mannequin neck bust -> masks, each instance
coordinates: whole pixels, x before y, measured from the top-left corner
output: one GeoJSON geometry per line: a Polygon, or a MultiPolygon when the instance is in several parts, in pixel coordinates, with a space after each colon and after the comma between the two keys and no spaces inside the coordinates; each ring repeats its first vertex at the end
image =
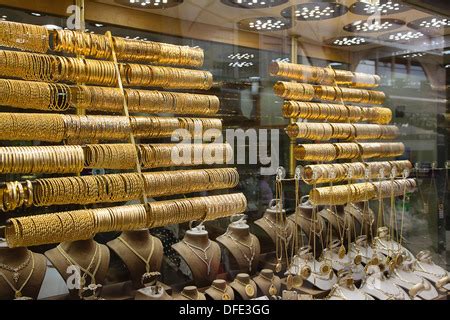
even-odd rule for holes
{"type": "Polygon", "coordinates": [[[29,251],[27,248],[23,247],[16,248],[0,247],[0,263],[8,265],[14,265],[19,264],[23,261],[27,260],[29,256],[29,251]]]}
{"type": "Polygon", "coordinates": [[[138,229],[140,230],[126,231],[122,232],[120,236],[121,237],[125,240],[131,242],[146,242],[151,239],[151,236],[148,229],[138,229]]]}
{"type": "Polygon", "coordinates": [[[92,239],[87,239],[89,240],[82,240],[71,242],[64,242],[59,245],[66,253],[76,261],[78,261],[77,258],[81,260],[85,259],[87,253],[94,252],[98,244],[92,239]]]}
{"type": "Polygon", "coordinates": [[[189,243],[190,244],[204,248],[204,247],[208,246],[208,245],[210,241],[208,232],[205,230],[200,230],[193,228],[195,229],[187,230],[185,234],[183,240],[189,243]]]}
{"type": "Polygon", "coordinates": [[[250,236],[250,230],[248,224],[244,223],[231,223],[228,227],[228,228],[227,232],[231,233],[234,236],[240,239],[244,239],[250,236]]]}
{"type": "Polygon", "coordinates": [[[298,211],[299,214],[307,218],[311,219],[313,214],[313,208],[308,202],[306,203],[300,204],[298,207],[299,210],[298,211]]]}
{"type": "Polygon", "coordinates": [[[249,284],[250,282],[250,276],[247,274],[245,274],[241,273],[236,276],[236,278],[237,280],[245,284],[249,284]]]}
{"type": "Polygon", "coordinates": [[[262,269],[264,270],[261,270],[260,274],[264,277],[268,279],[272,279],[274,276],[274,272],[272,270],[266,269],[262,269]]]}
{"type": "Polygon", "coordinates": [[[214,280],[212,284],[214,286],[217,288],[224,290],[227,288],[227,283],[226,281],[221,279],[216,279],[218,280],[214,280]]]}
{"type": "Polygon", "coordinates": [[[188,286],[184,288],[183,289],[181,293],[181,297],[188,300],[205,300],[205,299],[204,295],[199,292],[196,286],[188,286]]]}

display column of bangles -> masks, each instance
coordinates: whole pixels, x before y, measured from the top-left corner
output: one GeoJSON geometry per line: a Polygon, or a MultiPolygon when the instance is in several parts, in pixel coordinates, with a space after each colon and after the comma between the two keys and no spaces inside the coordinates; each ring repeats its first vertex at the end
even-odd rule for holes
{"type": "MultiPolygon", "coordinates": [[[[63,142],[65,146],[0,147],[0,172],[4,174],[78,173],[87,168],[126,170],[134,169],[136,173],[121,173],[33,179],[28,176],[25,181],[10,181],[0,187],[0,211],[14,211],[22,207],[25,216],[13,218],[7,221],[5,235],[10,249],[62,242],[57,248],[49,250],[46,255],[63,277],[67,263],[81,265],[83,286],[75,295],[83,299],[98,299],[106,273],[109,256],[109,248],[92,240],[96,233],[122,231],[120,242],[145,265],[142,281],[137,286],[155,285],[161,265],[163,251],[161,241],[148,233],[148,229],[197,220],[208,221],[243,213],[247,207],[245,195],[238,193],[150,202],[146,198],[175,195],[181,198],[183,194],[233,188],[238,184],[239,175],[236,169],[230,168],[157,172],[142,172],[143,168],[190,166],[211,163],[209,157],[220,158],[224,164],[233,152],[229,144],[137,144],[135,139],[167,138],[180,129],[178,135],[204,133],[209,129],[222,130],[222,120],[214,118],[191,118],[192,115],[213,116],[220,108],[217,96],[192,93],[164,91],[168,89],[207,90],[213,85],[211,72],[180,67],[202,67],[204,59],[203,49],[152,42],[132,41],[107,34],[99,35],[68,30],[49,31],[42,27],[1,21],[0,26],[0,45],[27,51],[0,51],[0,75],[8,79],[0,79],[0,103],[15,108],[42,110],[53,114],[5,113],[0,117],[0,140],[63,142]],[[143,204],[100,208],[35,215],[29,215],[28,211],[31,206],[82,205],[128,201],[141,198],[143,204]],[[108,115],[63,114],[71,108],[123,113],[123,116],[108,115]],[[141,235],[150,242],[148,255],[141,255],[146,248],[133,246],[133,238],[141,235]],[[54,51],[81,55],[76,58],[47,54],[50,38],[54,51]],[[185,114],[184,118],[156,116],[158,113],[185,114]],[[83,247],[83,256],[90,259],[85,265],[75,253],[83,247]],[[122,141],[127,140],[131,143],[94,144],[105,140],[122,141]],[[130,116],[130,112],[152,113],[147,117],[130,116]],[[190,155],[187,162],[177,163],[176,157],[184,159],[186,154],[190,155]],[[204,156],[200,162],[192,155],[200,153],[204,156]],[[160,88],[151,91],[140,87],[160,88]]],[[[141,273],[139,266],[126,263],[131,272],[141,273]]],[[[27,289],[26,282],[21,290],[34,299],[37,295],[27,289]]],[[[115,251],[118,244],[108,244],[115,251]]],[[[35,263],[45,261],[40,257],[35,263]]]]}
{"type": "MultiPolygon", "coordinates": [[[[381,272],[386,269],[392,271],[402,266],[403,257],[412,256],[402,245],[404,212],[402,212],[401,223],[397,223],[397,213],[395,207],[395,198],[401,196],[404,203],[407,195],[416,190],[416,180],[408,177],[413,165],[408,161],[382,161],[366,162],[366,159],[391,158],[403,155],[405,148],[403,143],[391,142],[377,142],[372,140],[387,140],[396,138],[399,134],[398,128],[388,125],[392,118],[392,110],[381,106],[368,107],[367,104],[382,105],[385,98],[384,93],[371,90],[378,86],[381,79],[377,76],[327,68],[314,67],[282,62],[274,62],[270,67],[270,73],[275,76],[298,81],[300,83],[279,81],[274,86],[275,94],[284,99],[283,116],[294,120],[285,130],[291,139],[313,140],[314,144],[302,143],[295,148],[293,156],[297,161],[313,162],[297,169],[301,174],[301,180],[312,187],[308,198],[313,208],[324,208],[318,214],[327,221],[328,244],[319,255],[316,251],[312,254],[319,257],[317,264],[323,268],[327,265],[337,271],[345,267],[350,271],[355,281],[363,281],[361,289],[365,294],[371,294],[364,284],[371,274],[364,274],[364,270],[361,266],[362,257],[371,265],[377,266],[381,272]],[[379,210],[377,220],[369,205],[370,200],[378,200],[379,210]],[[391,201],[389,215],[384,214],[384,201],[387,197],[391,201]],[[364,246],[351,242],[363,237],[368,240],[364,246]],[[349,162],[325,164],[339,160],[346,160],[349,162]],[[317,187],[317,184],[331,184],[327,187],[317,187]],[[376,234],[376,230],[384,230],[388,231],[376,234]]],[[[301,270],[302,261],[294,250],[293,263],[300,260],[300,265],[292,265],[291,270],[301,270]]],[[[295,216],[304,219],[304,210],[300,205],[296,210],[295,216]]],[[[290,273],[287,279],[288,284],[299,275],[290,273]]],[[[309,241],[310,247],[315,247],[316,237],[309,241]]],[[[320,282],[313,282],[317,287],[326,288],[320,282]]],[[[399,294],[398,300],[408,296],[399,294]]],[[[338,292],[343,292],[337,283],[338,292]]],[[[315,275],[314,265],[311,273],[315,275]]]]}

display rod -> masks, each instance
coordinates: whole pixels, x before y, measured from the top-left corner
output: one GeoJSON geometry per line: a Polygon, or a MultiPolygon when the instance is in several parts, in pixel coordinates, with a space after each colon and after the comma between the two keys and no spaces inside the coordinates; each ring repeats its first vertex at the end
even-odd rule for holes
{"type": "MultiPolygon", "coordinates": [[[[75,11],[75,14],[76,22],[79,22],[80,31],[83,32],[85,31],[85,11],[84,0],[75,0],[77,8],[75,11]]],[[[77,107],[76,114],[79,115],[85,115],[87,111],[83,108],[78,108],[78,105],[77,107]]],[[[77,58],[84,58],[84,56],[78,55],[77,54],[77,58]]],[[[77,85],[84,85],[84,83],[77,83],[77,85]]],[[[77,25],[77,23],[74,24],[77,25]]]]}
{"type": "MultiPolygon", "coordinates": [[[[291,178],[294,177],[296,168],[296,160],[294,155],[294,151],[296,146],[296,138],[291,138],[290,140],[289,163],[289,174],[291,178]]],[[[298,62],[298,37],[296,36],[291,36],[291,62],[295,64],[299,63],[298,62]]],[[[290,118],[290,124],[295,124],[297,120],[297,119],[290,118]]],[[[294,80],[291,82],[295,82],[294,80]]]]}

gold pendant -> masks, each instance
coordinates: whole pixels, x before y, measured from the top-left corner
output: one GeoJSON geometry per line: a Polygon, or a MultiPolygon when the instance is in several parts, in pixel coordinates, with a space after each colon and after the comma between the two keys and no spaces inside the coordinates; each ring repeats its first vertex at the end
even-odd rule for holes
{"type": "Polygon", "coordinates": [[[309,278],[312,272],[310,267],[308,266],[303,266],[301,270],[301,277],[302,275],[303,279],[305,279],[309,278]]]}
{"type": "Polygon", "coordinates": [[[229,294],[228,293],[224,293],[222,296],[222,300],[228,300],[226,301],[231,300],[231,298],[229,294]]]}
{"type": "Polygon", "coordinates": [[[327,264],[323,264],[320,268],[320,270],[323,276],[324,275],[328,275],[330,272],[330,268],[327,264]]]}
{"type": "Polygon", "coordinates": [[[294,279],[292,278],[294,278],[290,273],[287,277],[286,282],[287,289],[290,290],[293,288],[293,283],[294,279]]]}
{"type": "Polygon", "coordinates": [[[360,265],[362,261],[362,259],[361,255],[357,254],[354,258],[354,264],[356,265],[360,265]]]}
{"type": "Polygon", "coordinates": [[[245,293],[246,293],[248,297],[252,298],[255,294],[255,290],[253,286],[251,284],[247,284],[245,287],[245,293]]]}
{"type": "Polygon", "coordinates": [[[272,296],[276,295],[278,292],[278,291],[274,285],[272,283],[269,289],[269,294],[272,296]]]}
{"type": "Polygon", "coordinates": [[[398,267],[399,266],[403,263],[404,258],[403,260],[403,256],[402,254],[398,254],[395,258],[395,263],[398,267]]]}
{"type": "Polygon", "coordinates": [[[293,277],[293,287],[297,289],[301,288],[303,285],[303,278],[301,276],[297,275],[293,277]]]}
{"type": "Polygon", "coordinates": [[[341,245],[341,246],[338,253],[339,258],[342,259],[345,257],[346,251],[346,250],[344,245],[341,245]]]}
{"type": "Polygon", "coordinates": [[[275,272],[278,273],[282,271],[282,264],[279,260],[275,267],[275,272]]]}
{"type": "Polygon", "coordinates": [[[372,260],[370,260],[369,264],[372,265],[379,265],[380,261],[379,261],[378,257],[373,257],[372,260]]]}
{"type": "Polygon", "coordinates": [[[22,293],[20,291],[16,291],[15,294],[15,298],[18,299],[16,298],[21,298],[22,297],[22,293]]]}

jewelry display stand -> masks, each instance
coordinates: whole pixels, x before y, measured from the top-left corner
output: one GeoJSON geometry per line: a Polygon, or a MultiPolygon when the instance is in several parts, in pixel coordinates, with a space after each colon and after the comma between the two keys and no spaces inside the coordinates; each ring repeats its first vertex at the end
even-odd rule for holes
{"type": "Polygon", "coordinates": [[[237,274],[233,282],[230,283],[230,285],[239,296],[242,300],[249,300],[255,298],[257,295],[257,286],[255,282],[250,278],[250,275],[243,273],[239,273],[241,274],[237,274]]]}
{"type": "Polygon", "coordinates": [[[386,278],[380,270],[378,266],[370,266],[367,272],[367,276],[361,285],[360,290],[366,293],[379,300],[411,300],[408,294],[402,289],[390,278],[386,278]]]}
{"type": "Polygon", "coordinates": [[[135,300],[173,300],[173,299],[166,291],[162,286],[156,285],[155,286],[151,286],[143,288],[140,289],[136,291],[135,300]]]}
{"type": "Polygon", "coordinates": [[[73,273],[67,273],[69,266],[76,266],[80,267],[80,288],[69,289],[70,298],[77,299],[94,296],[98,297],[101,286],[104,282],[109,268],[110,254],[108,247],[98,243],[92,239],[87,240],[82,240],[71,242],[63,242],[56,248],[46,251],[45,255],[57,270],[66,282],[73,273]]]}
{"type": "Polygon", "coordinates": [[[241,270],[253,274],[256,272],[259,261],[260,251],[260,244],[258,239],[255,235],[251,234],[249,226],[244,219],[240,219],[239,221],[233,222],[228,226],[226,233],[216,238],[216,241],[222,245],[230,254],[235,260],[231,259],[229,269],[232,270],[241,270]]]}
{"type": "Polygon", "coordinates": [[[187,286],[178,294],[174,294],[173,297],[174,300],[206,300],[206,298],[204,294],[198,291],[197,287],[195,286],[187,286]]]}
{"type": "Polygon", "coordinates": [[[439,291],[450,291],[450,276],[449,272],[434,263],[431,259],[431,253],[426,250],[417,253],[417,259],[413,265],[414,273],[432,282],[439,291]]]}
{"type": "Polygon", "coordinates": [[[361,259],[361,263],[365,264],[365,265],[369,263],[372,259],[374,255],[374,252],[371,246],[369,246],[367,241],[367,237],[366,235],[362,235],[362,236],[357,237],[355,241],[350,244],[349,256],[354,260],[357,256],[361,259]]]}
{"type": "Polygon", "coordinates": [[[268,269],[264,269],[260,271],[259,275],[253,278],[253,280],[256,284],[262,294],[268,296],[276,296],[280,294],[281,292],[281,280],[278,276],[274,275],[273,271],[268,269]]]}
{"type": "Polygon", "coordinates": [[[325,291],[329,291],[337,281],[337,278],[332,269],[330,265],[325,264],[324,262],[320,262],[313,258],[313,254],[311,251],[311,247],[307,246],[299,249],[299,254],[295,257],[290,269],[286,274],[301,275],[302,271],[306,267],[308,267],[310,271],[308,277],[303,277],[305,281],[321,290],[325,291]]]}
{"type": "Polygon", "coordinates": [[[330,300],[374,300],[374,298],[362,291],[357,288],[354,283],[354,276],[347,269],[338,275],[339,279],[337,283],[333,287],[327,299],[330,300]]]}
{"type": "Polygon", "coordinates": [[[146,275],[153,271],[160,271],[163,257],[163,247],[161,242],[158,238],[151,236],[148,229],[141,229],[143,230],[128,231],[124,232],[117,238],[107,243],[107,245],[111,250],[117,254],[119,258],[123,261],[129,271],[132,282],[135,289],[144,288],[146,280],[146,275]]]}
{"type": "Polygon", "coordinates": [[[0,241],[0,300],[25,299],[37,299],[44,279],[47,267],[45,256],[31,252],[26,248],[8,248],[5,241],[0,241]]]}
{"type": "Polygon", "coordinates": [[[224,280],[220,279],[216,279],[206,291],[205,289],[205,296],[213,300],[234,300],[234,292],[232,287],[228,285],[228,283],[224,280]]]}
{"type": "Polygon", "coordinates": [[[412,268],[414,264],[411,262],[404,262],[394,270],[391,275],[391,279],[399,286],[405,289],[409,294],[411,298],[415,299],[416,297],[420,298],[424,300],[432,300],[437,299],[439,295],[437,291],[431,283],[425,279],[414,273],[412,268]]]}
{"type": "Polygon", "coordinates": [[[221,250],[219,245],[216,242],[209,240],[208,233],[202,224],[196,227],[186,231],[183,240],[171,246],[181,257],[186,263],[191,270],[194,283],[198,286],[202,287],[210,285],[213,280],[217,278],[219,270],[221,258],[221,250]]]}

